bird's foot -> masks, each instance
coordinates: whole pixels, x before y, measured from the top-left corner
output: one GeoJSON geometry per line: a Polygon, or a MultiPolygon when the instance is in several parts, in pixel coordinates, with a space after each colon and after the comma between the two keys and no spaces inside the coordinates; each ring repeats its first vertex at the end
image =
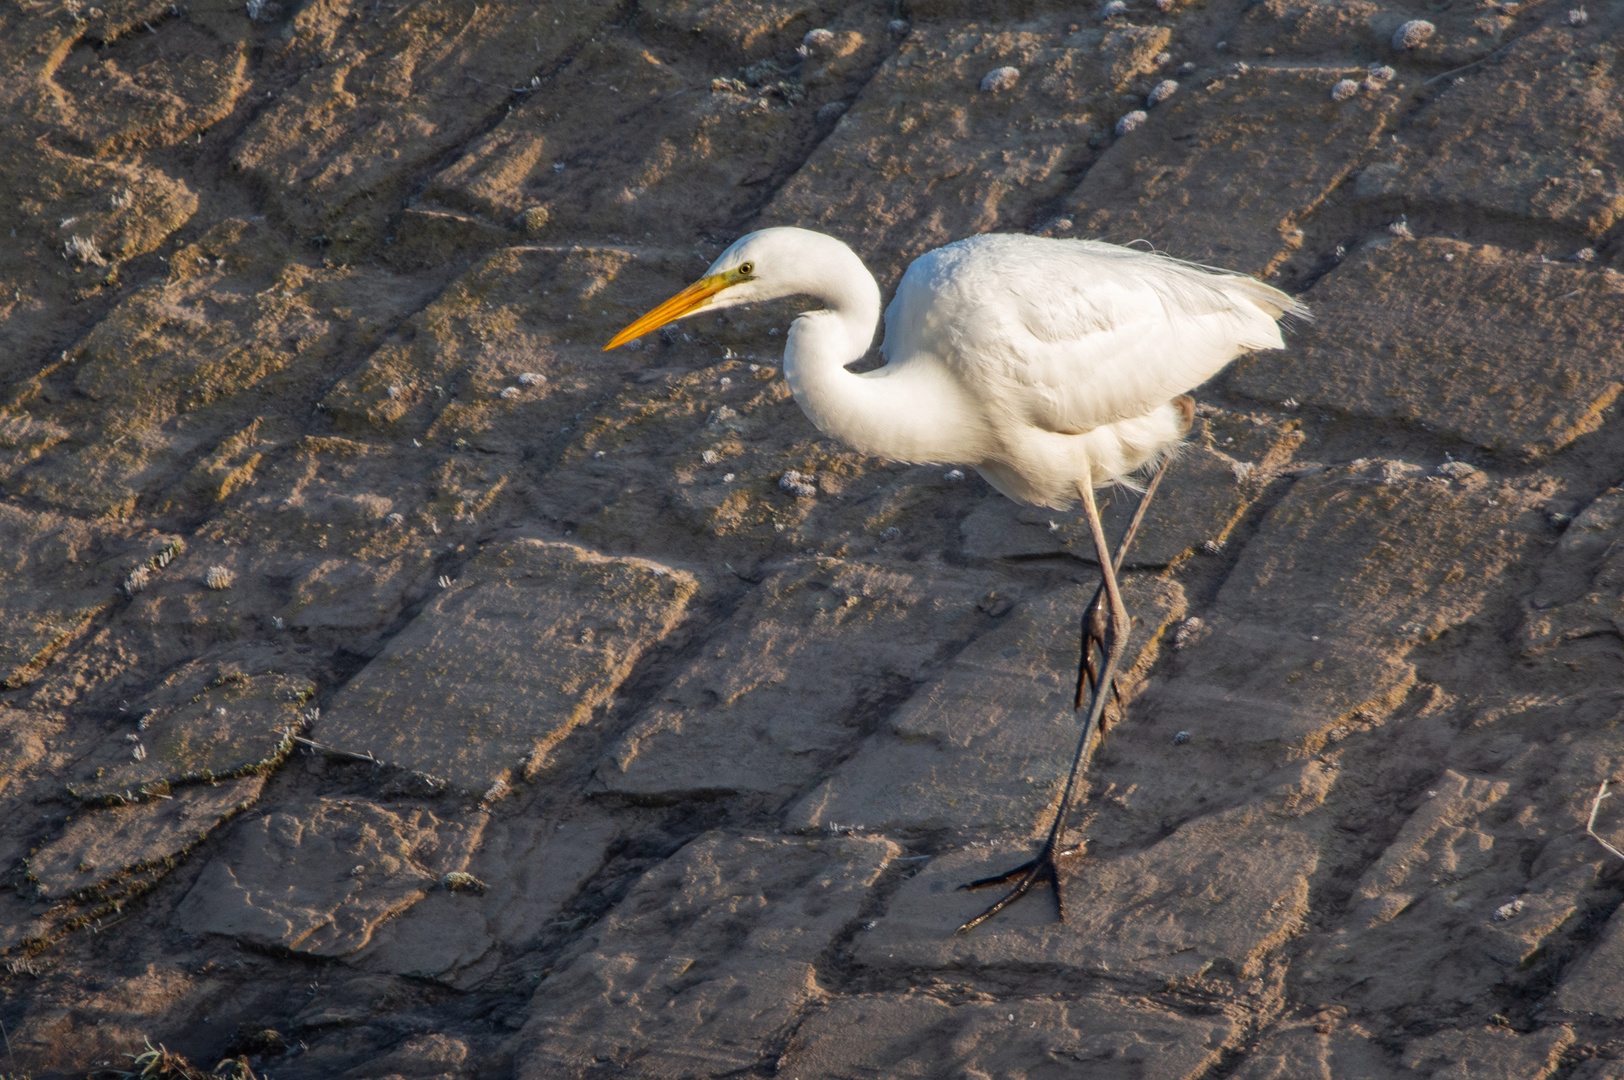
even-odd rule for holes
{"type": "Polygon", "coordinates": [[[1003,885],[1015,880],[1015,886],[998,901],[957,928],[956,933],[966,933],[985,922],[1026,895],[1036,885],[1046,883],[1052,887],[1060,920],[1064,923],[1066,913],[1062,878],[1058,861],[1081,854],[1080,848],[1061,848],[1051,836],[1036,857],[1000,874],[978,879],[959,886],[959,891],[971,891],[1003,885]]]}

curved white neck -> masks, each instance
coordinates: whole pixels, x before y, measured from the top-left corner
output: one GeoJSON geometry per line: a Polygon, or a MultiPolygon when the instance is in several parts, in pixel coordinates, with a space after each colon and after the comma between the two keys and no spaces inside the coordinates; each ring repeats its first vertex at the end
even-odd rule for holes
{"type": "Polygon", "coordinates": [[[896,461],[973,463],[965,460],[965,431],[981,427],[961,390],[935,365],[888,364],[871,372],[854,373],[845,366],[863,357],[873,339],[880,315],[880,291],[872,276],[853,258],[857,268],[838,282],[823,281],[813,294],[825,302],[825,309],[802,313],[790,327],[784,354],[784,376],[798,404],[819,429],[868,454],[896,461]]]}

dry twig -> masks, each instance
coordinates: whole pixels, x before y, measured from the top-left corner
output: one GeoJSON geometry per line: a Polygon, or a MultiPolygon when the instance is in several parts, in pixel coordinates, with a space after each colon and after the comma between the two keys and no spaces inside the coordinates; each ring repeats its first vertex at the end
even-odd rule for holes
{"type": "Polygon", "coordinates": [[[1602,800],[1608,796],[1607,791],[1609,781],[1603,781],[1593,802],[1586,828],[1586,832],[1609,852],[1624,861],[1624,852],[1597,834],[1594,827],[1602,800]]]}

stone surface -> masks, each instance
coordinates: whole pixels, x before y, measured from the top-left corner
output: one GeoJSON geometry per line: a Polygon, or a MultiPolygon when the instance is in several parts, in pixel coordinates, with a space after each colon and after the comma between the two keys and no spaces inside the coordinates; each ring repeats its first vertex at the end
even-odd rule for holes
{"type": "Polygon", "coordinates": [[[1290,1025],[1265,1037],[1246,1057],[1235,1075],[1240,1080],[1396,1080],[1417,1075],[1393,1060],[1391,1054],[1372,1040],[1368,1033],[1352,1025],[1342,1026],[1332,1021],[1315,1024],[1290,1025]]]}
{"type": "Polygon", "coordinates": [[[379,925],[411,907],[438,886],[445,874],[464,869],[486,823],[484,814],[467,814],[445,821],[418,807],[399,814],[370,801],[319,799],[239,822],[233,829],[223,854],[213,859],[175,911],[175,925],[190,933],[226,934],[254,946],[283,948],[321,958],[349,955],[366,946],[379,925]]]}
{"type": "Polygon", "coordinates": [[[1386,236],[1355,252],[1306,297],[1342,314],[1333,325],[1306,327],[1289,363],[1260,353],[1239,362],[1236,385],[1243,393],[1267,400],[1294,399],[1355,416],[1416,423],[1477,445],[1532,456],[1549,453],[1598,428],[1624,386],[1624,368],[1614,344],[1624,279],[1580,266],[1561,266],[1503,249],[1432,238],[1413,242],[1386,236]]]}
{"type": "Polygon", "coordinates": [[[1175,723],[1222,731],[1227,741],[1315,745],[1335,726],[1363,709],[1380,716],[1415,682],[1414,667],[1403,658],[1414,645],[1432,640],[1476,615],[1495,573],[1518,558],[1545,527],[1535,507],[1541,495],[1504,483],[1490,487],[1480,473],[1459,481],[1417,478],[1421,470],[1401,462],[1360,463],[1301,479],[1267,517],[1222,586],[1216,607],[1225,614],[1208,622],[1205,633],[1182,650],[1172,680],[1151,690],[1144,709],[1175,723]],[[1326,558],[1335,550],[1336,574],[1325,575],[1326,558]]]}
{"type": "Polygon", "coordinates": [[[692,576],[646,561],[607,559],[573,545],[521,540],[493,547],[468,564],[459,579],[432,602],[335,701],[315,732],[320,740],[341,750],[447,780],[458,788],[476,794],[543,770],[554,747],[605,702],[644,652],[674,627],[698,586],[692,576]]]}
{"type": "Polygon", "coordinates": [[[1562,1053],[1575,1041],[1572,1029],[1564,1025],[1555,1025],[1524,1036],[1501,1028],[1487,1028],[1474,1031],[1444,1032],[1414,1041],[1406,1049],[1403,1062],[1418,1074],[1438,1080],[1490,1078],[1494,1080],[1543,1080],[1557,1072],[1562,1053]]]}
{"type": "Polygon", "coordinates": [[[254,777],[186,788],[133,806],[86,811],[70,824],[65,834],[28,856],[28,873],[43,896],[56,901],[79,891],[101,888],[125,872],[147,869],[154,864],[180,856],[230,816],[256,802],[264,786],[264,777],[254,777]]]}
{"type": "Polygon", "coordinates": [[[1395,148],[1359,175],[1358,194],[1370,198],[1398,197],[1410,201],[1457,208],[1466,213],[1507,215],[1553,224],[1590,238],[1603,236],[1624,213],[1624,123],[1619,104],[1619,46],[1593,30],[1547,27],[1520,39],[1479,70],[1459,79],[1416,117],[1395,148]]]}
{"type": "Polygon", "coordinates": [[[93,522],[51,513],[32,513],[9,502],[0,506],[0,632],[0,686],[19,686],[38,676],[44,665],[114,603],[124,580],[132,571],[162,572],[153,562],[169,563],[169,555],[182,547],[177,536],[110,523],[93,522]]]}
{"type": "Polygon", "coordinates": [[[1526,651],[1531,654],[1557,646],[1600,636],[1624,637],[1624,548],[1618,541],[1624,529],[1624,490],[1613,488],[1602,493],[1572,520],[1542,570],[1541,589],[1530,598],[1530,608],[1524,619],[1523,632],[1526,651]]]}
{"type": "Polygon", "coordinates": [[[605,1061],[647,1076],[712,1074],[749,1068],[761,1059],[763,1045],[788,1034],[797,1012],[820,997],[816,963],[832,936],[858,915],[870,886],[898,850],[884,839],[847,837],[819,840],[711,835],[700,838],[641,881],[610,917],[594,929],[591,944],[538,987],[522,1037],[525,1077],[586,1076],[605,1061]],[[659,950],[651,953],[639,945],[652,932],[662,941],[659,950]]]}
{"type": "Polygon", "coordinates": [[[874,566],[808,560],[774,573],[758,586],[731,619],[731,628],[711,634],[703,658],[680,674],[661,692],[660,700],[639,716],[597,769],[597,777],[609,791],[628,796],[670,798],[694,793],[762,792],[782,799],[799,791],[899,698],[923,680],[967,638],[986,627],[987,583],[936,569],[907,574],[874,566]]]}
{"type": "Polygon", "coordinates": [[[1265,63],[1273,56],[1320,57],[1333,60],[1369,56],[1387,63],[1417,62],[1446,69],[1460,67],[1491,54],[1515,35],[1515,11],[1482,8],[1438,9],[1419,3],[1378,3],[1367,0],[1328,2],[1321,0],[1267,0],[1248,9],[1244,21],[1229,32],[1229,53],[1265,63]],[[1394,48],[1395,32],[1408,21],[1420,19],[1432,23],[1436,33],[1410,49],[1394,48]]]}
{"type": "Polygon", "coordinates": [[[865,966],[892,973],[920,969],[1026,970],[1037,964],[1151,986],[1197,978],[1212,970],[1241,979],[1256,976],[1266,953],[1290,936],[1307,910],[1309,883],[1319,861],[1313,837],[1296,823],[1276,821],[1259,808],[1248,807],[1192,821],[1143,851],[1082,861],[1068,882],[1066,923],[1056,921],[1052,900],[1044,894],[1015,908],[983,932],[955,936],[953,929],[998,898],[998,892],[957,892],[959,884],[1003,871],[1030,855],[1030,848],[1006,845],[967,847],[933,860],[904,884],[874,928],[855,941],[856,959],[865,966]]]}
{"type": "MultiPolygon", "coordinates": [[[[956,655],[943,673],[912,696],[882,728],[786,814],[787,824],[796,829],[870,828],[890,834],[1041,830],[1058,800],[1075,752],[1080,722],[1073,701],[1080,615],[1094,588],[1075,586],[1026,601],[956,655]]],[[[1127,692],[1158,653],[1164,628],[1185,613],[1185,598],[1178,586],[1133,575],[1123,582],[1123,597],[1134,622],[1121,683],[1127,692]]]]}
{"type": "Polygon", "coordinates": [[[660,40],[651,42],[617,29],[593,38],[546,85],[468,147],[464,155],[432,180],[425,194],[433,201],[506,225],[512,223],[527,234],[645,236],[651,231],[722,229],[753,209],[791,174],[828,130],[818,110],[841,103],[861,88],[887,40],[880,12],[857,7],[834,17],[835,46],[802,63],[799,79],[785,80],[768,43],[793,41],[788,24],[803,24],[811,13],[802,5],[678,4],[645,11],[642,21],[660,40]],[[714,64],[717,51],[737,65],[758,61],[737,74],[714,64]],[[606,122],[617,132],[611,141],[602,137],[606,122]],[[575,101],[576,107],[559,109],[559,100],[575,101]],[[696,187],[707,192],[702,200],[691,197],[696,187]]]}
{"type": "Polygon", "coordinates": [[[579,47],[603,15],[594,4],[573,2],[523,10],[447,3],[400,9],[390,18],[350,3],[297,10],[282,62],[303,60],[311,69],[254,119],[234,144],[230,163],[270,192],[277,208],[308,237],[345,246],[383,240],[384,206],[402,199],[415,176],[474,133],[484,115],[502,106],[517,87],[579,47]]]}
{"type": "Polygon", "coordinates": [[[1329,88],[1346,73],[1315,68],[1287,69],[1257,67],[1176,96],[1131,134],[1120,137],[1063,202],[1078,234],[1124,243],[1143,239],[1177,257],[1257,273],[1267,272],[1302,241],[1298,226],[1355,167],[1374,144],[1398,106],[1398,99],[1386,91],[1333,103],[1329,88]],[[1255,182],[1260,169],[1268,172],[1267,183],[1255,182]]]}
{"type": "Polygon", "coordinates": [[[311,716],[306,706],[316,690],[306,679],[273,673],[245,677],[240,672],[222,676],[180,707],[145,709],[141,729],[90,754],[80,766],[85,775],[73,784],[75,793],[87,798],[126,795],[166,781],[208,780],[273,769],[294,746],[294,737],[306,727],[311,716]]]}
{"type": "Polygon", "coordinates": [[[847,997],[814,1014],[795,1034],[780,1070],[807,1080],[826,1078],[891,1078],[957,1075],[1041,1075],[1050,1069],[1087,1069],[1087,1076],[1113,1080],[1155,1076],[1179,1080],[1200,1076],[1215,1063],[1236,1032],[1233,1023],[1223,1016],[1188,1017],[1110,995],[1092,994],[1071,1001],[1019,1000],[954,1004],[921,994],[878,994],[847,997]]]}
{"type": "Polygon", "coordinates": [[[1555,1004],[1566,1012],[1579,1015],[1599,1015],[1616,1020],[1624,1016],[1624,991],[1615,975],[1624,959],[1624,917],[1616,911],[1608,922],[1594,948],[1564,978],[1555,996],[1555,1004]]]}
{"type": "Polygon", "coordinates": [[[370,969],[434,979],[472,988],[488,975],[505,951],[520,951],[533,946],[554,923],[564,905],[603,862],[615,829],[612,821],[592,820],[556,824],[550,821],[492,822],[466,868],[480,886],[456,891],[442,885],[401,916],[380,926],[359,961],[370,969]]]}

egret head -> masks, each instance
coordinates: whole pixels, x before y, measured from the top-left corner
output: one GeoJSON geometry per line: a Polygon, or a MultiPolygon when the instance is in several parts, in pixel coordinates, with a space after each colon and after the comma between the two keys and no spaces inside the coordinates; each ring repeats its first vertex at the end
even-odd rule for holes
{"type": "Polygon", "coordinates": [[[812,275],[832,261],[851,260],[861,272],[861,263],[845,244],[829,236],[797,228],[779,227],[756,231],[737,240],[718,257],[702,278],[625,327],[603,349],[607,351],[679,319],[700,313],[819,290],[812,275]]]}

